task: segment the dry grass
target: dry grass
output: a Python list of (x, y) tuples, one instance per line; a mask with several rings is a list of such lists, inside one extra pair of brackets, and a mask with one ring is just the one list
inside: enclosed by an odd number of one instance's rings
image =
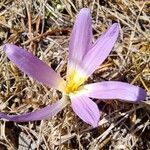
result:
[(38, 83), (20, 72), (6, 57), (2, 49), (3, 44), (9, 42), (22, 46), (30, 51), (52, 67), (63, 76), (65, 76), (66, 65), (68, 53), (68, 43), (71, 29), (76, 15), (80, 8), (84, 7), (88, 7), (92, 10), (93, 22), (94, 40), (113, 22), (120, 22), (120, 36), (118, 41), (115, 46), (113, 51), (105, 62), (94, 74), (88, 81), (116, 80), (123, 81), (145, 88), (148, 92), (148, 96), (145, 102), (137, 104), (132, 104), (116, 101), (97, 101), (102, 110), (102, 115), (98, 128), (92, 129), (78, 118), (74, 114), (69, 106), (57, 115), (46, 121), (42, 121), (26, 123), (21, 123), (17, 124), (0, 120), (0, 150), (11, 150), (15, 149), (24, 150), (32, 150), (37, 149), (41, 150), (62, 149), (81, 149), (97, 150), (101, 149), (120, 150), (146, 150), (150, 149), (150, 71), (150, 4), (149, 0), (100, 0), (102, 1), (95, 0), (91, 1), (87, 0), (83, 1), (77, 0), (57, 0), (53, 1), (47, 0), (23, 0), (0, 0), (0, 43), (1, 47), (0, 54), (0, 111), (7, 112), (13, 114), (31, 111), (43, 107), (47, 104), (52, 103), (58, 100), (59, 96), (56, 91)]

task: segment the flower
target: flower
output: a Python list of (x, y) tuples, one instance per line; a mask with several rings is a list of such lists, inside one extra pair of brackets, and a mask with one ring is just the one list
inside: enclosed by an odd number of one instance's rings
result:
[(111, 51), (116, 41), (119, 34), (119, 28), (117, 23), (115, 23), (104, 33), (97, 40), (95, 44), (92, 44), (92, 31), (90, 10), (84, 7), (79, 13), (76, 20), (71, 36), (69, 47), (69, 58), (67, 68), (67, 72), (66, 81), (62, 78), (53, 70), (47, 65), (32, 54), (21, 48), (11, 44), (4, 44), (4, 50), (8, 58), (21, 70), (28, 75), (32, 77), (42, 83), (61, 91), (63, 96), (61, 100), (51, 105), (46, 106), (42, 109), (32, 112), (19, 115), (8, 115), (4, 113), (0, 112), (0, 118), (4, 118), (16, 122), (22, 122), (39, 120), (46, 119), (56, 114), (60, 111), (67, 105), (70, 103), (73, 110), (82, 120), (94, 127), (96, 127), (100, 118), (100, 112), (97, 105), (91, 98), (106, 99), (117, 99), (135, 102), (136, 101), (144, 100), (146, 96), (145, 90), (139, 87), (126, 83), (115, 81), (108, 81), (93, 83), (85, 85), (84, 84), (88, 77), (97, 69), (99, 65), (103, 63)]

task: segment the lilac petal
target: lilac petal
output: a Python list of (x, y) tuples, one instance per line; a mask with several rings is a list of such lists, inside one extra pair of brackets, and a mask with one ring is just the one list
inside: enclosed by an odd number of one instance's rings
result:
[(77, 16), (73, 29), (71, 36), (70, 42), (69, 45), (69, 53), (68, 70), (69, 68), (68, 72), (70, 75), (70, 71), (71, 71), (77, 66), (75, 65), (79, 65), (83, 58), (83, 57), (90, 47), (91, 47), (92, 43), (92, 25), (90, 11), (88, 8), (84, 8), (83, 7)]
[(35, 112), (26, 113), (19, 115), (8, 115), (4, 113), (0, 112), (0, 118), (2, 118), (6, 119), (10, 121), (19, 122), (26, 122), (31, 121), (44, 120), (55, 115), (59, 112), (68, 104), (67, 101), (66, 101), (62, 99), (62, 100), (59, 101), (51, 105), (49, 105), (39, 110), (33, 111)]
[(83, 60), (82, 67), (84, 66), (84, 70), (86, 71), (87, 77), (91, 75), (98, 67), (99, 65), (103, 63), (103, 61), (107, 58), (113, 47), (116, 41), (119, 34), (119, 27), (117, 23), (114, 23), (106, 32), (102, 34), (102, 35), (97, 41), (95, 44), (85, 56)]
[(143, 89), (137, 86), (132, 85), (127, 83), (116, 81), (103, 81), (105, 82), (101, 82), (90, 84), (88, 84), (83, 87), (84, 89), (83, 94), (85, 91), (85, 95), (92, 98), (105, 99), (119, 99), (134, 102), (144, 100), (146, 97), (146, 91)]
[(64, 80), (53, 70), (47, 65), (39, 59), (33, 55), (22, 48), (19, 47), (15, 45), (9, 44), (5, 44), (4, 47), (4, 51), (5, 51), (8, 58), (21, 70), (28, 75), (32, 77), (40, 82), (50, 86), (56, 89), (61, 90), (62, 90), (63, 84), (64, 84)]
[(97, 127), (98, 126), (98, 122), (100, 118), (100, 112), (98, 108), (97, 104), (87, 97), (82, 95), (78, 96), (70, 96), (71, 100), (71, 105), (74, 112), (85, 122), (89, 124), (94, 127)]

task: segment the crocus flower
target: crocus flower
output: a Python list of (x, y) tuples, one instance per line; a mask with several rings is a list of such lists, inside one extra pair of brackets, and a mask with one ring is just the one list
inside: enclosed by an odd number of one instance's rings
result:
[(71, 36), (69, 47), (69, 57), (68, 61), (67, 70), (66, 81), (62, 78), (53, 70), (47, 65), (32, 54), (21, 48), (11, 44), (5, 44), (4, 49), (8, 58), (21, 70), (28, 75), (32, 77), (40, 82), (56, 89), (62, 92), (62, 99), (51, 105), (46, 106), (42, 109), (32, 112), (19, 115), (8, 115), (4, 113), (0, 112), (0, 118), (4, 118), (11, 121), (18, 122), (34, 121), (39, 120), (47, 119), (52, 116), (56, 114), (63, 109), (66, 105), (70, 104), (74, 112), (84, 121), (94, 127), (96, 127), (100, 118), (100, 112), (97, 105), (91, 98), (95, 98), (104, 100), (107, 99), (116, 99), (134, 102), (144, 100), (146, 96), (145, 90), (139, 87), (126, 83), (114, 81), (107, 81), (88, 84), (84, 85), (84, 84), (87, 79), (104, 61), (107, 57), (111, 51), (117, 39), (119, 32), (119, 28), (117, 23), (115, 23), (104, 33), (97, 40), (94, 45), (92, 42), (92, 30), (90, 10), (84, 7), (79, 13), (76, 20)]

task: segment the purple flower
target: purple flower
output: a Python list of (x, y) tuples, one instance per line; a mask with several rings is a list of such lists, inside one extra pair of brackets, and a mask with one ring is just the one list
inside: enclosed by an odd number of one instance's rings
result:
[(92, 30), (90, 10), (84, 7), (79, 13), (76, 20), (71, 36), (69, 47), (69, 58), (68, 62), (67, 71), (66, 81), (62, 78), (53, 70), (47, 65), (36, 57), (30, 53), (23, 49), (14, 45), (8, 44), (4, 45), (4, 50), (9, 59), (19, 68), (25, 73), (30, 76), (42, 83), (54, 88), (62, 92), (63, 96), (61, 100), (51, 105), (49, 105), (42, 109), (32, 112), (19, 115), (8, 115), (4, 113), (0, 112), (0, 118), (4, 118), (15, 122), (19, 122), (32, 121), (46, 119), (56, 114), (63, 109), (66, 105), (70, 103), (73, 110), (82, 120), (94, 127), (96, 127), (100, 118), (100, 113), (97, 104), (93, 102), (91, 98), (106, 99), (117, 99), (134, 102), (144, 100), (146, 96), (145, 90), (139, 87), (126, 83), (114, 81), (107, 81), (95, 83), (84, 85), (84, 84), (87, 79), (104, 61), (107, 57), (111, 51), (116, 41), (119, 34), (119, 28), (117, 23), (115, 23), (104, 33), (97, 40), (95, 44), (92, 44)]

